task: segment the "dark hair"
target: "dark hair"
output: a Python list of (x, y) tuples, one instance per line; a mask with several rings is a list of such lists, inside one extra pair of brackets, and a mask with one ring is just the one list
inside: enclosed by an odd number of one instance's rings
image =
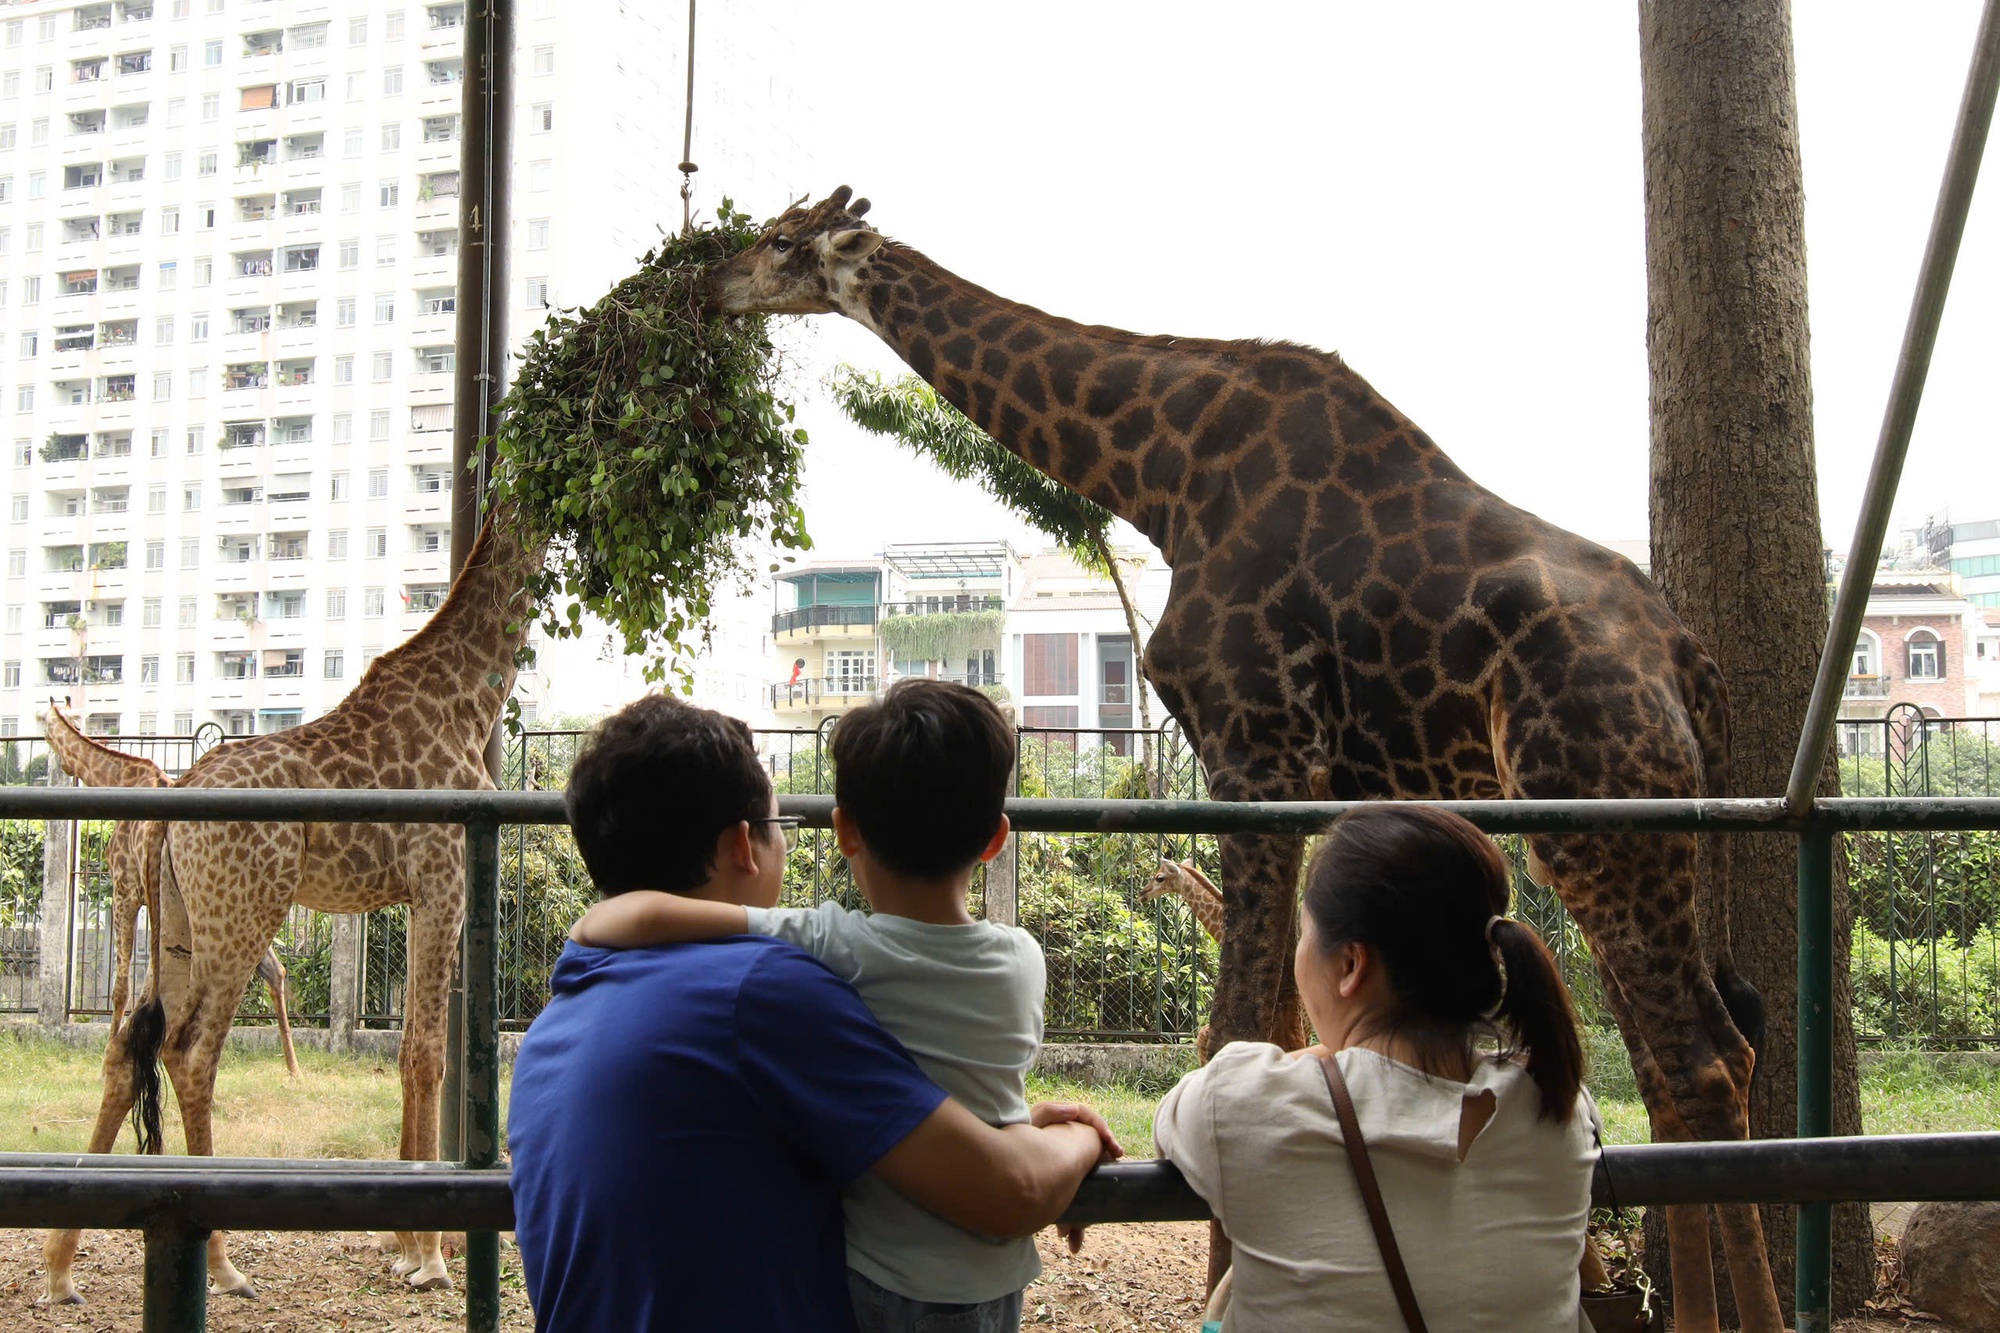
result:
[(961, 871), (974, 864), (1000, 825), (1015, 751), (1014, 732), (996, 706), (980, 691), (950, 682), (913, 678), (897, 682), (878, 700), (842, 716), (831, 737), (836, 802), (874, 856), (893, 871), (916, 876), (937, 877)]
[(574, 762), (565, 791), (565, 808), (578, 848), (600, 894), (608, 897), (640, 887), (682, 893), (700, 886), (710, 876), (716, 839), (729, 826), (767, 816), (771, 788), (745, 723), (661, 693), (641, 698), (599, 724)]
[(1567, 1122), (1581, 1086), (1583, 1057), (1572, 1003), (1546, 946), (1532, 926), (1507, 917), (1510, 874), (1493, 841), (1456, 814), (1420, 805), (1382, 803), (1358, 807), (1336, 820), (1310, 864), (1303, 901), (1323, 950), (1348, 942), (1367, 944), (1381, 961), (1396, 1007), (1384, 1024), (1412, 1040), (1427, 1059), (1449, 1049), (1471, 1054), (1476, 1037), (1489, 1025), (1504, 1029), (1541, 1092), (1541, 1116)]

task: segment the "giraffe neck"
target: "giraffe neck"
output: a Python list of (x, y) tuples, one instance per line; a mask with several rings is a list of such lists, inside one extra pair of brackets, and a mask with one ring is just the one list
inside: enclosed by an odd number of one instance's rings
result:
[(98, 787), (152, 787), (166, 785), (166, 779), (158, 765), (147, 759), (113, 750), (84, 735), (60, 709), (51, 706), (46, 714), (45, 734), (51, 749), (58, 755), (65, 771), (84, 785)]
[(839, 310), (876, 333), (946, 399), (1005, 447), (1042, 472), (1160, 540), (1190, 469), (1198, 418), (1218, 385), (1199, 385), (1212, 343), (1147, 338), (1113, 329), (1082, 325), (998, 296), (946, 270), (914, 249), (889, 241), (861, 268), (837, 298)]
[(1223, 938), (1224, 906), (1219, 890), (1204, 874), (1190, 866), (1184, 866), (1179, 886), (1183, 898), (1206, 932), (1220, 944)]
[(527, 585), (543, 567), (547, 542), (525, 533), (511, 504), (491, 511), (446, 599), (424, 627), (407, 642), (379, 657), (341, 706), (367, 710), (394, 709), (396, 700), (418, 693), (448, 705), (450, 741), (468, 753), (481, 753), (516, 681), (516, 655), (525, 642), (536, 612), (527, 595)]

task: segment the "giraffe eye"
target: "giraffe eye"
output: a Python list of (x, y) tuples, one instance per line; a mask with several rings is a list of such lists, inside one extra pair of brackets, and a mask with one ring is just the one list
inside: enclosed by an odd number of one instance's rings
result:
[(777, 253), (784, 254), (792, 248), (792, 241), (782, 236), (774, 239), (773, 244), (773, 248)]

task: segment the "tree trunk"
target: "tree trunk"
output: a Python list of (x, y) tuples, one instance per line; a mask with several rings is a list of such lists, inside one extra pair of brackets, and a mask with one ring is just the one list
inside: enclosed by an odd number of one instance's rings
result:
[[(1676, 613), (1704, 642), (1727, 678), (1733, 724), (1732, 795), (1783, 794), (1827, 629), (1825, 574), (1814, 464), (1803, 205), (1788, 0), (1640, 0), (1651, 389), (1651, 541), (1654, 578)], [(1705, 941), (1729, 941), (1739, 970), (1763, 993), (1770, 1025), (1759, 1055), (1751, 1112), (1754, 1137), (1790, 1137), (1796, 1130), (1796, 841), (1790, 837), (1733, 837), (1726, 883), (1703, 906)], [(1836, 882), (1834, 1133), (1861, 1132), (1848, 963), (1851, 912), (1841, 874)], [(1875, 1259), (1865, 1206), (1835, 1208), (1834, 1314), (1852, 1311), (1872, 1288)], [(1792, 1293), (1794, 1218), (1790, 1206), (1772, 1206), (1763, 1214), (1779, 1296), (1789, 1311)], [(1837, 795), (1838, 773), (1830, 753), (1819, 790)]]
[(1141, 667), (1144, 644), (1141, 636), (1135, 602), (1121, 574), (1116, 554), (1108, 541), (1100, 539), (1098, 545), (1100, 557), (1121, 603), (1131, 643), (1132, 663), (1130, 686), (1134, 691), (1139, 722), (1142, 730), (1140, 765), (1145, 777), (1149, 798), (1158, 799), (1161, 794), (1161, 780), (1156, 768), (1150, 709), (1146, 696), (1146, 684)]

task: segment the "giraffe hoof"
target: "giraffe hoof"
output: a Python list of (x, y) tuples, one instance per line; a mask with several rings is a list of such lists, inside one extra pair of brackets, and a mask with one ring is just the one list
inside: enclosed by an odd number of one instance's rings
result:
[(411, 1273), (407, 1279), (412, 1289), (420, 1291), (450, 1291), (454, 1284), (449, 1275), (441, 1270), (433, 1274), (426, 1275), (425, 1270), (420, 1269)]
[(66, 1284), (61, 1290), (45, 1289), (41, 1302), (45, 1305), (84, 1305), (84, 1298), (74, 1286)]
[(235, 1285), (225, 1287), (219, 1286), (215, 1288), (217, 1294), (234, 1296), (247, 1300), (254, 1301), (259, 1299), (259, 1294), (253, 1283), (245, 1279), (240, 1281)]

